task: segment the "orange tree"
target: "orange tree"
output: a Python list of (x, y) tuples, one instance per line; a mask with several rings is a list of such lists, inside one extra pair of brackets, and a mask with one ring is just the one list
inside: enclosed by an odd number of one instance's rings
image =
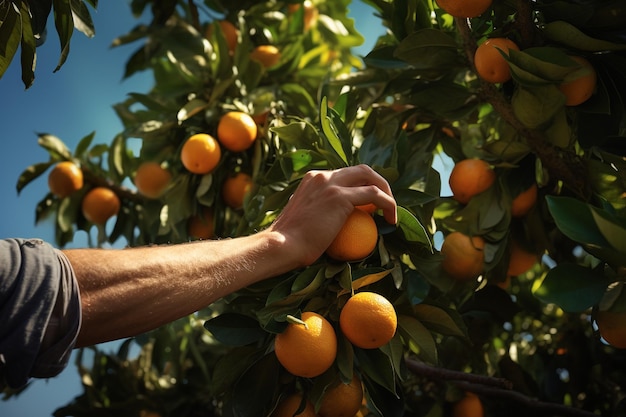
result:
[[(56, 136), (42, 135), (39, 143), (50, 152), (50, 160), (30, 166), (18, 180), (18, 191), (58, 162), (73, 161), (83, 172), (83, 186), (67, 196), (46, 195), (37, 207), (37, 219), (54, 216), (59, 246), (68, 243), (77, 230), (93, 230), (81, 211), (81, 202), (92, 187), (113, 189), (121, 203), (114, 220), (98, 225), (98, 244), (125, 239), (130, 245), (188, 241), (190, 220), (203, 213), (216, 237), (242, 236), (265, 226), (275, 218), (306, 171), (366, 163), (389, 180), (399, 205), (399, 226), (390, 227), (373, 211), (379, 237), (373, 252), (361, 260), (340, 262), (325, 255), (312, 265), (244, 289), (190, 317), (123, 343), (115, 354), (95, 350), (91, 367), (82, 353), (77, 357), (85, 392), (56, 415), (117, 415), (121, 409), (131, 414), (266, 416), (285, 398), (304, 398), (298, 408), (319, 410), (327, 391), (358, 374), (366, 397), (360, 413), (382, 416), (449, 415), (468, 394), (476, 405), (472, 410), (485, 415), (624, 415), (624, 337), (626, 249), (624, 134), (626, 77), (623, 1), (483, 0), (468, 8), (470, 1), (366, 0), (388, 30), (361, 63), (350, 51), (363, 40), (347, 17), (348, 1), (266, 2), (180, 2), (172, 1), (132, 1), (134, 13), (152, 5), (153, 25), (137, 28), (117, 40), (115, 44), (142, 43), (127, 63), (126, 74), (149, 69), (155, 76), (155, 87), (114, 106), (126, 128), (107, 145), (90, 146), (94, 134), (86, 136), (72, 152)], [(337, 345), (333, 363), (317, 376), (298, 376), (286, 370), (273, 351), (276, 336), (292, 326), (304, 326), (302, 314), (308, 310), (324, 317), (333, 326)], [(382, 295), (395, 308), (397, 331), (388, 343), (372, 349), (355, 346), (341, 331), (340, 315), (352, 294), (366, 291)], [(469, 169), (459, 182), (478, 190), (461, 199), (443, 194), (436, 159), (444, 154), (453, 163), (479, 158), (482, 172)], [(220, 142), (218, 125), (223, 116), (232, 112), (250, 114), (258, 129), (252, 144), (234, 151)], [(218, 164), (202, 174), (188, 171), (181, 160), (185, 142), (200, 133), (218, 142)], [(145, 162), (155, 162), (170, 175), (163, 191), (150, 198), (135, 191), (135, 172)], [(222, 185), (240, 172), (252, 178), (241, 208), (228, 206), (223, 198)], [(461, 281), (443, 263), (456, 255), (475, 266), (474, 251), (483, 265)], [(517, 48), (500, 48), (476, 55), (477, 48), (490, 38), (510, 39)], [(476, 67), (506, 68), (511, 77), (487, 80)], [(508, 267), (520, 250), (536, 260), (519, 269)], [(439, 250), (449, 235), (468, 242), (444, 253)], [(138, 155), (127, 145), (130, 138), (142, 140)], [(141, 349), (137, 356), (128, 353), (135, 342)], [(297, 352), (287, 352), (291, 362), (298, 362)]]

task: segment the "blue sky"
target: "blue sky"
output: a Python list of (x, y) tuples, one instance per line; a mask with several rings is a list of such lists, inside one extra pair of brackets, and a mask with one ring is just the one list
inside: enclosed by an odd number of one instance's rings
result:
[[(52, 224), (45, 222), (35, 226), (35, 205), (48, 191), (45, 175), (32, 183), (17, 196), (15, 185), (20, 174), (28, 165), (48, 160), (47, 153), (37, 145), (37, 133), (48, 133), (59, 136), (72, 150), (83, 136), (96, 131), (95, 142), (108, 143), (123, 128), (111, 106), (125, 99), (129, 92), (148, 92), (152, 79), (146, 74), (139, 74), (127, 80), (122, 80), (125, 62), (137, 46), (133, 45), (111, 49), (110, 45), (113, 39), (129, 30), (138, 23), (130, 14), (127, 1), (100, 2), (98, 10), (92, 12), (97, 35), (89, 40), (80, 32), (74, 31), (69, 58), (59, 72), (53, 73), (59, 58), (59, 44), (51, 21), (46, 43), (37, 50), (38, 57), (34, 85), (26, 91), (22, 83), (18, 56), (0, 80), (0, 129), (2, 138), (0, 154), (0, 195), (2, 199), (0, 206), (0, 237), (38, 237), (53, 243), (54, 231)], [(20, 397), (4, 402), (0, 401), (0, 417), (36, 417), (51, 416), (54, 410), (68, 403), (82, 391), (76, 369), (72, 364), (59, 376), (49, 380), (36, 380)], [(364, 54), (371, 50), (374, 41), (383, 30), (379, 20), (373, 16), (371, 9), (356, 0), (351, 9), (359, 31), (366, 36), (366, 44), (354, 52)], [(86, 246), (86, 237), (79, 235), (69, 247)]]

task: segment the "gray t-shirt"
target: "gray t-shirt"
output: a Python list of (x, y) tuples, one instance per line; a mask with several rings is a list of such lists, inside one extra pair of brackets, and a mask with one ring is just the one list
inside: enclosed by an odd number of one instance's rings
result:
[(76, 340), (81, 323), (81, 308), (79, 291), (75, 275), (69, 261), (61, 251), (38, 239), (0, 239), (0, 389), (6, 384), (14, 389), (26, 385), (30, 377), (45, 378), (56, 376), (66, 367)]

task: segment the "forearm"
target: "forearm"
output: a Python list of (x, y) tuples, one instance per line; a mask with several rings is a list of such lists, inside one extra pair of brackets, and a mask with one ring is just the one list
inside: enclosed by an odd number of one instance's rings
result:
[(84, 346), (139, 334), (192, 313), (207, 306), (221, 297), (266, 278), (277, 275), (300, 266), (289, 262), (293, 257), (285, 256), (286, 244), (280, 234), (267, 231), (255, 235), (234, 239), (200, 242), (178, 245), (112, 250), (75, 249), (65, 251), (76, 274), (80, 289), (83, 311), (83, 322), (77, 346)]

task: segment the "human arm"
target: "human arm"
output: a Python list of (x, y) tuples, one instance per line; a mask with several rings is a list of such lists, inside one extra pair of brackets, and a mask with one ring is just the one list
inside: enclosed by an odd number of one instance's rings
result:
[(333, 171), (315, 171), (306, 174), (293, 196), (273, 224), (266, 229), (253, 235), (231, 239), (204, 241), (178, 245), (154, 246), (118, 250), (104, 249), (73, 249), (64, 251), (74, 270), (80, 289), (83, 313), (81, 330), (78, 336), (77, 347), (139, 334), (192, 313), (237, 290), (262, 280), (314, 262), (324, 252), (356, 205), (373, 203), (382, 209), (387, 222), (396, 223), (396, 206), (387, 182), (367, 166), (362, 165)]

